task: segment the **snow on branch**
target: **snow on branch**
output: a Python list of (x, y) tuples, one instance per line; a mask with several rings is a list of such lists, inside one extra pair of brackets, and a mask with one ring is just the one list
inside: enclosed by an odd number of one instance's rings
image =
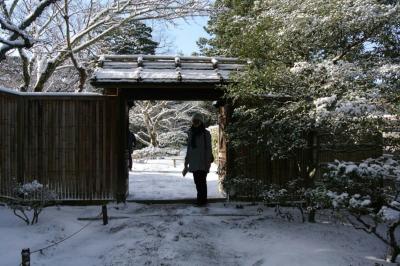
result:
[(160, 101), (156, 102), (148, 101), (140, 101), (135, 102), (135, 106), (130, 113), (130, 122), (143, 140), (139, 139), (140, 142), (146, 145), (150, 144), (155, 147), (174, 146), (178, 146), (183, 144), (186, 142), (187, 136), (186, 132), (190, 125), (191, 115), (196, 112), (204, 114), (206, 118), (211, 116), (210, 112), (206, 109), (202, 107), (196, 102), (182, 103), (170, 101)]
[(11, 41), (0, 37), (0, 43), (2, 43), (10, 47), (16, 48), (20, 48), (27, 47), (25, 42), (21, 40), (17, 40)]
[[(10, 21), (9, 17), (17, 4), (15, 0), (8, 12), (5, 6), (3, 4), (3, 14), (4, 18), (0, 16), (0, 24), (1, 28), (11, 32), (6, 40), (2, 39), (3, 44), (0, 48), (0, 60), (4, 59), (7, 52), (13, 49), (25, 47), (26, 48), (31, 48), (35, 42), (31, 36), (24, 31), (34, 22), (40, 17), (47, 7), (56, 2), (58, 0), (44, 0), (39, 2), (39, 3), (32, 11), (19, 25), (15, 25)], [(20, 41), (14, 42), (18, 39), (22, 39), (23, 42)]]
[(29, 65), (37, 69), (26, 73), (36, 73), (37, 77), (28, 79), (30, 84), (23, 87), (36, 92), (44, 91), (46, 85), (56, 70), (65, 63), (73, 64), (81, 77), (79, 91), (83, 90), (86, 78), (83, 61), (88, 60), (88, 55), (93, 58), (98, 52), (96, 45), (116, 30), (133, 22), (158, 20), (168, 23), (174, 23), (173, 19), (206, 15), (210, 12), (210, 0), (168, 0), (164, 1), (154, 0), (137, 1), (133, 0), (126, 0), (114, 1), (110, 0), (100, 1), (87, 1), (73, 0), (65, 1), (51, 0), (34, 0), (32, 5), (25, 5), (23, 1), (15, 1), (5, 2), (0, 0), (0, 24), (3, 28), (7, 28), (8, 36), (1, 36), (0, 58), (4, 58), (8, 52), (17, 49), (29, 50)]

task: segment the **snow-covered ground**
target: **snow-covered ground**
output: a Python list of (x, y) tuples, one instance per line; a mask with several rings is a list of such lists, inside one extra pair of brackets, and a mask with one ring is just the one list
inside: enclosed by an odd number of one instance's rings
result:
[[(217, 265), (251, 265), (255, 266), (268, 265), (305, 265), (309, 266), (316, 265), (386, 265), (383, 259), (386, 249), (382, 243), (372, 236), (348, 226), (321, 221), (315, 224), (301, 223), (299, 218), (292, 222), (276, 217), (272, 209), (261, 205), (256, 206), (246, 205), (242, 208), (236, 208), (236, 203), (210, 203), (207, 208), (197, 208), (190, 205), (180, 204), (148, 205), (130, 202), (125, 205), (108, 204), (109, 217), (118, 217), (124, 219), (110, 219), (109, 224), (103, 227), (101, 220), (89, 221), (78, 220), (79, 217), (96, 217), (100, 212), (100, 206), (73, 207), (69, 206), (53, 207), (46, 208), (40, 216), (38, 225), (27, 226), (10, 212), (12, 211), (0, 205), (0, 266), (19, 265), (22, 248), (29, 248), (34, 251), (70, 236), (84, 227), (82, 231), (58, 245), (31, 255), (31, 265), (86, 266), (180, 265), (188, 266)], [(183, 160), (178, 160), (175, 168), (171, 158), (153, 160), (135, 160), (130, 175), (130, 199), (143, 200), (196, 198), (196, 192), (192, 174), (182, 177)], [(218, 190), (218, 178), (214, 164), (208, 177), (208, 198), (222, 198)]]
[[(56, 246), (42, 252), (37, 252), (31, 256), (32, 265), (82, 266), (163, 265), (186, 265), (190, 266), (215, 265), (284, 265), (305, 265), (309, 266), (334, 265), (377, 265), (387, 265), (381, 259), (385, 252), (385, 246), (371, 235), (344, 225), (324, 223), (309, 224), (297, 221), (291, 222), (275, 217), (272, 209), (262, 206), (246, 206), (242, 209), (235, 208), (235, 204), (214, 203), (205, 208), (196, 208), (189, 205), (146, 205), (129, 202), (127, 205), (108, 205), (109, 216), (124, 216), (129, 218), (111, 220), (105, 227), (100, 220), (94, 221), (78, 234)], [(11, 211), (4, 206), (0, 206), (0, 265), (8, 266), (19, 265), (21, 248), (30, 248), (32, 252), (72, 234), (88, 223), (76, 218), (96, 216), (100, 210), (100, 206), (75, 207), (67, 206), (46, 208), (39, 218), (39, 224), (27, 226), (13, 215)], [(262, 208), (264, 212), (258, 212), (257, 208)]]
[[(176, 167), (174, 167), (172, 157), (162, 159), (134, 160), (132, 170), (130, 173), (129, 184), (129, 200), (149, 200), (182, 199), (195, 199), (197, 194), (192, 173), (188, 173), (185, 177), (182, 176), (183, 162), (183, 156), (180, 160), (176, 160)], [(218, 189), (218, 183), (217, 166), (213, 164), (207, 177), (208, 198), (223, 198), (223, 196)]]

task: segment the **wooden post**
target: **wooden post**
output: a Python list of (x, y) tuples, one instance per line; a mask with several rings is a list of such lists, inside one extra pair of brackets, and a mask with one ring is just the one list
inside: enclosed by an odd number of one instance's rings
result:
[(107, 225), (108, 223), (107, 207), (108, 206), (104, 205), (103, 204), (102, 209), (103, 225)]
[(118, 97), (116, 109), (117, 113), (116, 122), (116, 129), (118, 133), (116, 135), (116, 143), (118, 151), (118, 166), (117, 172), (118, 174), (116, 182), (116, 192), (115, 198), (117, 202), (125, 202), (127, 196), (129, 192), (129, 181), (128, 160), (127, 137), (128, 126), (129, 122), (128, 117), (128, 107), (126, 103), (126, 99), (124, 95), (121, 90), (118, 90)]
[(30, 266), (30, 250), (29, 248), (27, 249), (22, 249), (21, 255), (22, 257), (22, 261), (21, 265), (24, 266)]

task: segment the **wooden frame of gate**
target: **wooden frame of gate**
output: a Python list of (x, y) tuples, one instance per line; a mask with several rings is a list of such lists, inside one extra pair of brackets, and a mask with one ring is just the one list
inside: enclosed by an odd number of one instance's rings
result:
[[(156, 100), (173, 100), (192, 101), (196, 100), (211, 101), (218, 101), (223, 97), (224, 91), (208, 84), (196, 84), (196, 88), (191, 84), (182, 84), (179, 86), (167, 87), (163, 84), (145, 84), (145, 86), (136, 86), (133, 91), (129, 86), (125, 87), (119, 84), (120, 88), (116, 89), (112, 87), (106, 88), (104, 90), (105, 95), (117, 97), (118, 105), (117, 110), (120, 121), (125, 121), (119, 129), (119, 145), (118, 152), (124, 158), (120, 162), (118, 171), (119, 175), (117, 201), (125, 201), (127, 197), (129, 189), (129, 183), (128, 158), (129, 154), (127, 142), (128, 122), (129, 113), (127, 101)], [(218, 107), (219, 113), (219, 122), (223, 125), (220, 130), (219, 147), (219, 168), (224, 170), (220, 172), (220, 178), (226, 174), (227, 156), (227, 149), (223, 129), (227, 121), (226, 114), (227, 105)], [(187, 91), (193, 92), (188, 95)], [(169, 90), (165, 91), (166, 88)]]
[[(129, 55), (110, 55), (101, 57), (99, 61), (99, 67), (92, 77), (91, 84), (96, 87), (103, 89), (105, 95), (111, 95), (118, 98), (119, 108), (119, 120), (125, 121), (124, 126), (120, 131), (120, 142), (119, 153), (124, 156), (119, 169), (120, 178), (118, 200), (125, 200), (128, 193), (129, 174), (127, 166), (128, 154), (127, 143), (128, 108), (127, 101), (148, 100), (219, 100), (224, 96), (224, 91), (220, 86), (232, 83), (231, 76), (232, 72), (238, 72), (244, 68), (243, 61), (233, 58), (187, 57)], [(222, 148), (219, 157), (221, 169), (227, 169), (227, 148)], [(220, 140), (221, 147), (226, 145), (223, 136)], [(223, 113), (225, 107), (221, 106), (219, 113)], [(222, 170), (221, 175), (226, 174)], [(219, 120), (225, 122), (228, 120)]]
[[(230, 83), (230, 73), (244, 68), (237, 59), (227, 58), (151, 56), (106, 56), (99, 59), (99, 68), (95, 73), (91, 81), (92, 85), (103, 89), (103, 94), (85, 93), (21, 93), (6, 89), (0, 89), (0, 197), (12, 196), (14, 182), (25, 183), (36, 180), (58, 193), (60, 201), (81, 201), (110, 200), (125, 201), (129, 190), (129, 183), (127, 139), (128, 112), (127, 101), (136, 100), (219, 100), (225, 92), (218, 86)], [(220, 162), (225, 163), (227, 155), (223, 155)]]

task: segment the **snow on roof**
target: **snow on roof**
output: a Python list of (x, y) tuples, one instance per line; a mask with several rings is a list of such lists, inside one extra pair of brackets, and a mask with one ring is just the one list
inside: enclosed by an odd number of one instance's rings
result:
[(245, 66), (245, 62), (235, 58), (213, 57), (190, 57), (168, 56), (142, 55), (104, 55), (99, 58), (99, 66), (94, 73), (91, 79), (92, 86), (103, 87), (110, 85), (117, 86), (119, 82), (128, 83), (178, 83), (182, 82), (187, 83), (209, 83), (213, 84), (228, 83), (232, 81), (230, 73), (242, 71)]
[(0, 87), (0, 93), (4, 93), (9, 94), (20, 96), (59, 96), (63, 97), (64, 96), (68, 97), (79, 96), (77, 97), (84, 96), (101, 96), (102, 94), (90, 92), (21, 92), (15, 89)]

